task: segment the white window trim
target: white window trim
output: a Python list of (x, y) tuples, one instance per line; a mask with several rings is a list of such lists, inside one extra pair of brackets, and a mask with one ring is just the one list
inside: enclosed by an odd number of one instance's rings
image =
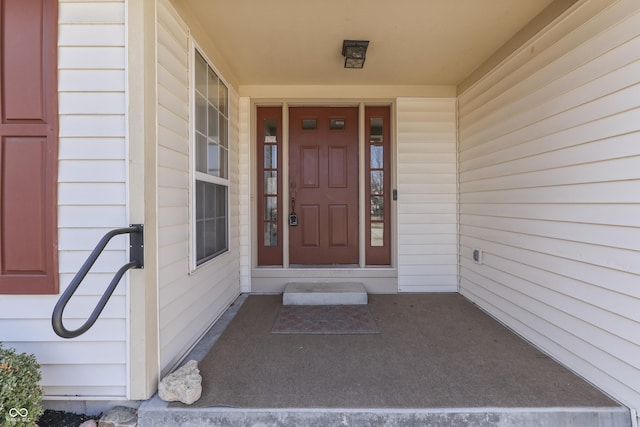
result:
[[(195, 273), (223, 257), (230, 252), (230, 204), (231, 184), (229, 162), (229, 155), (227, 159), (227, 178), (223, 178), (196, 171), (196, 132), (194, 120), (196, 115), (195, 107), (195, 71), (196, 49), (216, 74), (220, 80), (227, 88), (227, 118), (228, 124), (226, 128), (227, 136), (227, 147), (229, 152), (231, 142), (229, 137), (230, 131), (230, 120), (229, 113), (230, 109), (229, 84), (210, 59), (194, 39), (190, 36), (189, 45), (189, 133), (190, 137), (189, 146), (189, 191), (190, 251), (189, 256), (190, 274)], [(195, 206), (196, 202), (195, 194), (196, 180), (226, 186), (227, 190), (226, 216), (227, 220), (226, 231), (227, 250), (198, 265), (197, 260), (197, 230)]]

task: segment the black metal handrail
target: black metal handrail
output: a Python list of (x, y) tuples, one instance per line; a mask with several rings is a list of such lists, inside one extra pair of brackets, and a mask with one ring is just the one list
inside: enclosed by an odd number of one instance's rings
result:
[[(143, 224), (134, 224), (129, 227), (116, 229), (109, 231), (98, 243), (60, 298), (53, 311), (52, 318), (52, 325), (56, 334), (64, 338), (74, 338), (84, 333), (93, 326), (104, 308), (125, 272), (132, 268), (144, 268)], [(124, 265), (118, 270), (94, 309), (85, 323), (80, 327), (74, 330), (69, 330), (64, 327), (62, 318), (64, 309), (89, 271), (111, 239), (119, 234), (130, 234), (130, 262)]]

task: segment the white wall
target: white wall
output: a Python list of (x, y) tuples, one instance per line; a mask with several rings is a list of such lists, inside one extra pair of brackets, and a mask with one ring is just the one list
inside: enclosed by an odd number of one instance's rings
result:
[(398, 98), (396, 103), (397, 131), (398, 247), (398, 291), (403, 292), (457, 292), (457, 217), (456, 100), (452, 98)]
[[(113, 1), (96, 3), (60, 0), (59, 5), (59, 112), (60, 116), (58, 210), (60, 292), (64, 290), (100, 238), (110, 229), (128, 226), (126, 189), (127, 171), (125, 80), (125, 1)], [(51, 328), (51, 314), (59, 295), (3, 295), (0, 299), (0, 340), (7, 347), (34, 354), (41, 365), (43, 386), (46, 399), (73, 399), (77, 395), (109, 399), (125, 398), (127, 394), (127, 333), (126, 322), (127, 302), (125, 277), (94, 327), (79, 338), (68, 340), (57, 337)], [(85, 321), (117, 269), (128, 261), (125, 236), (113, 240), (91, 271), (66, 309), (64, 319), (66, 328), (75, 329)]]
[[(613, 2), (581, 1), (576, 6), (459, 97), (461, 293), (588, 380), (632, 408), (640, 408), (640, 222), (640, 1), (623, 0)], [(483, 264), (476, 264), (471, 260), (472, 247), (483, 249)]]
[(164, 373), (174, 365), (239, 294), (239, 213), (238, 134), (239, 98), (233, 88), (229, 88), (230, 145), (229, 172), (230, 185), (229, 190), (230, 216), (229, 251), (191, 272), (191, 214), (189, 206), (191, 151), (190, 147), (189, 102), (190, 89), (189, 84), (189, 29), (166, 0), (159, 0), (158, 5), (158, 67), (158, 188), (159, 294), (160, 366)]

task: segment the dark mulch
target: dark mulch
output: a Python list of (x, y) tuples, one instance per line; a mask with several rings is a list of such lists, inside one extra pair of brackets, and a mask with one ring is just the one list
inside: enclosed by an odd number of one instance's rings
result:
[(78, 427), (84, 422), (92, 419), (98, 422), (100, 418), (100, 415), (94, 416), (90, 416), (83, 414), (77, 414), (65, 411), (45, 410), (43, 415), (40, 418), (37, 423), (39, 427)]

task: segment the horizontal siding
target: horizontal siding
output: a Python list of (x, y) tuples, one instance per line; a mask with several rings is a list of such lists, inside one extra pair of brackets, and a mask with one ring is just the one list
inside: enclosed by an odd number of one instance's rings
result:
[(120, 48), (110, 46), (90, 47), (82, 46), (80, 47), (72, 46), (59, 51), (58, 61), (60, 68), (67, 69), (92, 69), (96, 68), (105, 69), (123, 69), (125, 64), (125, 59)]
[[(111, 229), (128, 225), (126, 192), (127, 166), (126, 158), (125, 47), (125, 1), (83, 2), (60, 0), (59, 5), (59, 137), (58, 234), (60, 289), (64, 290), (100, 238)], [(127, 335), (126, 328), (127, 302), (125, 277), (92, 330), (73, 340), (63, 340), (52, 332), (50, 316), (59, 295), (39, 296), (5, 295), (0, 300), (0, 341), (6, 346), (35, 355), (42, 368), (42, 384), (46, 399), (127, 398)], [(65, 310), (65, 327), (72, 329), (84, 322), (118, 268), (127, 262), (127, 242), (123, 237), (112, 240)]]
[(99, 24), (109, 24), (122, 25), (125, 21), (125, 10), (122, 6), (123, 1), (111, 0), (100, 0), (94, 1), (90, 0), (80, 1), (75, 0), (65, 1), (59, 1), (59, 20), (67, 24), (74, 25), (82, 24), (86, 25)]
[(158, 5), (157, 58), (158, 94), (158, 174), (158, 235), (160, 366), (164, 374), (171, 369), (228, 306), (239, 293), (238, 262), (238, 144), (238, 99), (234, 91), (230, 90), (230, 117), (237, 118), (230, 123), (230, 190), (229, 194), (230, 214), (229, 252), (191, 272), (191, 252), (190, 175), (189, 72), (189, 30), (167, 1), (160, 1)]
[[(640, 3), (632, 0), (619, 0), (604, 8), (596, 1), (585, 1), (459, 97), (460, 292), (544, 350), (627, 406), (640, 409), (640, 238), (640, 37)], [(473, 248), (483, 249), (482, 265), (471, 261)]]
[(116, 91), (121, 90), (125, 85), (126, 75), (119, 69), (93, 69), (91, 73), (87, 74), (83, 69), (73, 69), (59, 69), (58, 74), (58, 85), (59, 91)]
[(78, 24), (61, 27), (58, 36), (59, 43), (70, 46), (105, 46), (124, 45), (125, 37), (124, 24), (120, 23), (112, 25), (105, 25), (99, 26)]
[[(39, 362), (47, 365), (75, 363), (81, 365), (86, 365), (87, 361), (83, 354), (85, 343), (73, 341), (69, 342), (52, 342), (48, 344), (47, 352), (40, 357)], [(122, 363), (126, 363), (126, 345), (121, 341), (104, 341), (92, 343), (94, 351), (92, 363), (107, 364)], [(21, 350), (30, 353), (38, 352), (39, 343), (22, 343)], [(112, 356), (112, 354), (120, 354), (119, 359)]]
[(398, 221), (398, 288), (400, 292), (440, 292), (457, 290), (457, 191), (456, 122), (456, 100), (450, 99), (399, 98), (397, 104)]
[(251, 105), (250, 98), (243, 97), (239, 99), (239, 125), (238, 166), (239, 188), (239, 219), (240, 283), (242, 292), (251, 292), (251, 232), (252, 228), (251, 221), (251, 178), (253, 175), (251, 171)]

